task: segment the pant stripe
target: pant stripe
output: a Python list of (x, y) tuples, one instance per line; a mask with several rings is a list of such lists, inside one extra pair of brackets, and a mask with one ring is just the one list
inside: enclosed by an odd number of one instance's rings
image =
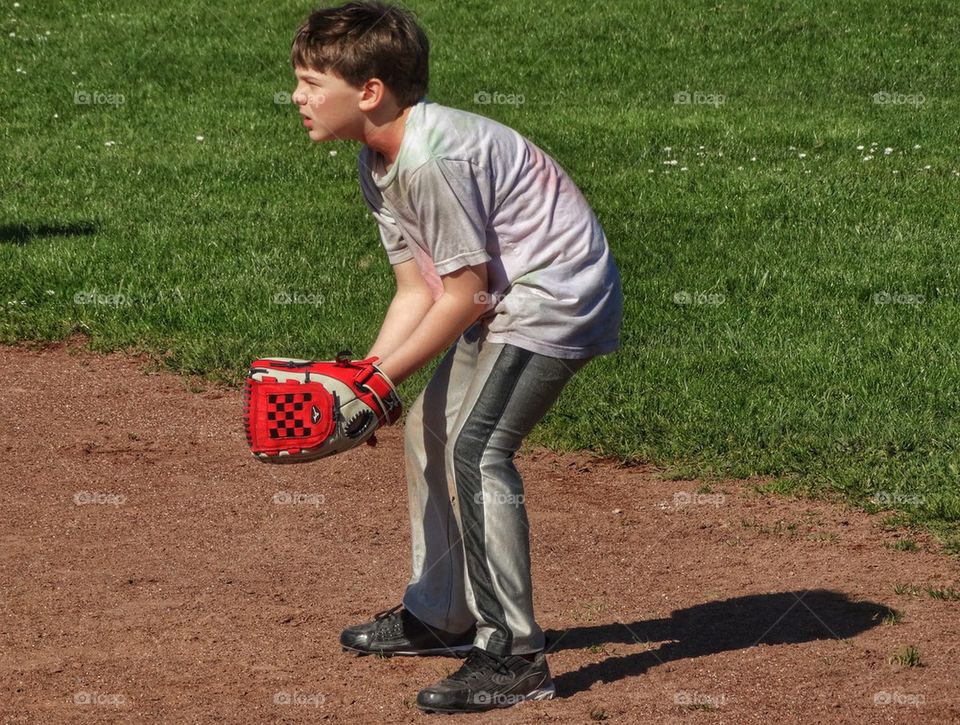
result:
[(481, 461), (488, 443), (507, 407), (513, 391), (534, 353), (514, 346), (505, 346), (498, 357), (475, 404), (460, 430), (454, 449), (454, 475), (464, 533), (463, 540), (468, 574), (478, 608), (486, 623), (494, 626), (496, 631), (489, 638), (487, 649), (496, 654), (510, 654), (513, 637), (503, 607), (497, 598), (487, 560), (481, 466)]

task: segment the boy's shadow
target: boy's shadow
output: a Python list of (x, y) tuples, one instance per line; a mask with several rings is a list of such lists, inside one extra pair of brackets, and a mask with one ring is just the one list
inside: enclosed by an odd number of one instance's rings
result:
[(878, 625), (890, 610), (887, 606), (865, 601), (853, 601), (841, 592), (818, 589), (745, 596), (702, 604), (673, 612), (669, 618), (547, 631), (546, 653), (567, 649), (580, 649), (620, 643), (627, 644), (668, 641), (656, 648), (633, 654), (612, 657), (554, 677), (558, 696), (568, 696), (591, 687), (594, 682), (609, 682), (644, 673), (647, 669), (674, 660), (698, 657), (724, 651), (752, 648), (759, 644), (791, 644), (830, 638), (845, 639)]

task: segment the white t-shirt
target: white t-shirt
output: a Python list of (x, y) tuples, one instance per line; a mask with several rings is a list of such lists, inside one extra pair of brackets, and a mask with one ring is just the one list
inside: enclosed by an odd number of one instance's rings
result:
[(444, 292), (440, 277), (465, 266), (487, 263), (488, 295), (480, 300), (487, 308), (481, 316), (488, 329), (486, 339), (561, 358), (585, 358), (618, 350), (623, 303), (619, 273), (602, 229), (589, 204), (563, 169), (548, 155), (516, 131), (487, 117), (440, 105), (425, 97), (410, 110), (396, 162), (386, 171), (383, 156), (364, 144), (358, 162), (361, 191), (379, 226), (382, 242), (391, 265), (414, 258), (436, 299)]

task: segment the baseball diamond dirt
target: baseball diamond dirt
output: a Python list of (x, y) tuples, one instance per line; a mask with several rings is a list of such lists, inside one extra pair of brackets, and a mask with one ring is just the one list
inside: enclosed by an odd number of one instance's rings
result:
[[(163, 372), (143, 357), (89, 352), (83, 339), (63, 343), (0, 347), (3, 471), (0, 563), (0, 713), (4, 722), (425, 722), (446, 716), (421, 714), (413, 705), (417, 691), (458, 667), (457, 659), (355, 657), (340, 651), (339, 631), (399, 602), (410, 566), (401, 426), (380, 430), (379, 445), (297, 466), (266, 466), (251, 457), (241, 425), (241, 391)], [(674, 481), (652, 467), (628, 468), (587, 453), (565, 454), (524, 446), (516, 460), (526, 483), (537, 612), (547, 632), (557, 699), (464, 718), (479, 722), (845, 722), (960, 722), (960, 694), (956, 684), (960, 639), (959, 565), (922, 532), (887, 530), (881, 516), (833, 502), (790, 498), (758, 491), (759, 481)]]

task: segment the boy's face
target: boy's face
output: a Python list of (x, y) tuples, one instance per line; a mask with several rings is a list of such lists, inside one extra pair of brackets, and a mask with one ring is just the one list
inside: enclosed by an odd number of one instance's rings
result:
[(356, 139), (358, 131), (363, 126), (364, 116), (358, 107), (363, 91), (352, 86), (335, 74), (328, 73), (297, 67), (295, 71), (297, 85), (291, 97), (292, 101), (298, 106), (310, 139), (316, 142), (340, 139)]

